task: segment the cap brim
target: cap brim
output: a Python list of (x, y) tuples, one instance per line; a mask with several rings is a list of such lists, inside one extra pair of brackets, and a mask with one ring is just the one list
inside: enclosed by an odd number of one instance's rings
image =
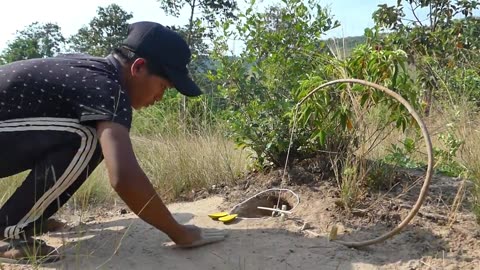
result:
[(166, 71), (167, 75), (174, 85), (175, 88), (182, 94), (186, 96), (193, 97), (199, 96), (203, 94), (199, 87), (198, 87), (188, 75), (188, 73), (186, 74), (182, 72), (179, 72), (169, 68), (165, 68), (165, 73)]

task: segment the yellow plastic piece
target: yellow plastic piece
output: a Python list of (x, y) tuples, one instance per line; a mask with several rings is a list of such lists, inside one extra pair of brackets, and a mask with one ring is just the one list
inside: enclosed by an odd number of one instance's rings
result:
[(333, 241), (337, 239), (338, 229), (339, 228), (335, 225), (333, 225), (330, 232), (328, 240), (329, 239), (331, 241)]
[(219, 219), (219, 218), (227, 216), (230, 213), (226, 212), (216, 212), (218, 213), (213, 213), (208, 215), (210, 218), (215, 219)]
[(237, 214), (229, 214), (231, 215), (224, 216), (219, 218), (218, 220), (222, 222), (227, 223), (232, 221), (239, 215)]

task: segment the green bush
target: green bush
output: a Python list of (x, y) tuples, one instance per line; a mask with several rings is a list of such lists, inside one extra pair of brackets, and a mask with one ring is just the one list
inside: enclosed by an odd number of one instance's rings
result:
[[(317, 68), (312, 55), (325, 50), (325, 45), (321, 39), (322, 34), (339, 24), (332, 20), (325, 9), (311, 1), (307, 4), (298, 0), (284, 0), (281, 4), (268, 7), (265, 12), (254, 12), (254, 5), (240, 15), (240, 22), (235, 29), (238, 37), (244, 40), (247, 48), (237, 57), (225, 57), (226, 39), (235, 35), (228, 24), (224, 25), (225, 37), (216, 42), (216, 55), (219, 66), (216, 72), (211, 74), (211, 79), (222, 82), (219, 86), (219, 90), (223, 93), (226, 105), (223, 115), (232, 130), (231, 134), (239, 146), (250, 147), (254, 151), (258, 166), (270, 165), (281, 166), (285, 163), (290, 139), (290, 130), (292, 119), (292, 110), (296, 103), (295, 91), (300, 86), (300, 82), (308, 78)], [(303, 144), (294, 139), (291, 158), (303, 155), (298, 151), (298, 147)]]

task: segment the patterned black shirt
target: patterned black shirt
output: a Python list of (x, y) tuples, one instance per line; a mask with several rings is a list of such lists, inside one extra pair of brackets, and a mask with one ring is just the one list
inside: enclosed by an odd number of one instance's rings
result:
[(84, 124), (94, 126), (95, 121), (110, 121), (118, 123), (130, 129), (132, 118), (132, 110), (129, 98), (120, 83), (120, 69), (118, 63), (113, 57), (101, 58), (92, 57), (87, 55), (63, 55), (52, 58), (24, 60), (0, 66), (0, 121), (16, 119), (42, 117), (67, 118), (77, 119)]

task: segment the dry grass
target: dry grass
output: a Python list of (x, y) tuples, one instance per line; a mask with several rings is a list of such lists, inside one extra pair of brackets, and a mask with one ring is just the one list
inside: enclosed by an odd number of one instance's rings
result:
[(160, 136), (151, 138), (139, 137), (134, 137), (133, 140), (136, 151), (141, 158), (141, 165), (156, 187), (160, 190), (167, 190), (172, 188), (172, 192), (169, 199), (174, 199), (184, 192), (188, 192), (194, 189), (209, 187), (219, 183), (232, 184), (240, 175), (246, 171), (247, 165), (247, 153), (236, 149), (233, 143), (228, 140), (220, 133), (215, 132), (208, 134), (184, 134), (180, 136), (174, 135)]
[(464, 144), (458, 154), (458, 158), (461, 165), (465, 167), (467, 181), (471, 183), (470, 188), (467, 192), (469, 193), (474, 212), (477, 218), (477, 220), (480, 224), (480, 142), (480, 113), (467, 113), (462, 115), (461, 119), (458, 122), (457, 134), (460, 139), (464, 140)]
[[(248, 162), (247, 153), (236, 149), (233, 143), (217, 132), (197, 134), (172, 134), (164, 136), (157, 135), (149, 137), (134, 135), (132, 139), (137, 157), (142, 167), (157, 190), (163, 194), (167, 190), (172, 190), (164, 196), (166, 201), (178, 199), (180, 195), (202, 188), (206, 188), (219, 183), (232, 184), (238, 176), (245, 172)], [(103, 161), (67, 205), (72, 208), (86, 210), (90, 207), (94, 207), (100, 204), (112, 203), (118, 198), (110, 186)], [(4, 203), (26, 176), (27, 172), (0, 180), (0, 205)]]
[(5, 179), (0, 179), (0, 205), (3, 205), (7, 199), (11, 196), (18, 186), (20, 186), (24, 178), (28, 175), (29, 171), (27, 171)]
[[(455, 216), (455, 212), (464, 204), (464, 200), (468, 200), (467, 202), (472, 208), (480, 224), (480, 127), (480, 114), (476, 105), (468, 102), (463, 102), (455, 105), (444, 104), (437, 106), (430, 117), (427, 119), (429, 130), (431, 134), (433, 146), (446, 151), (450, 150), (448, 146), (440, 137), (441, 134), (452, 134), (456, 140), (463, 143), (452, 160), (460, 166), (463, 172), (460, 175), (458, 181), (462, 181), (453, 204), (451, 216)], [(436, 159), (437, 164), (442, 162), (438, 156)]]
[[(448, 170), (457, 176), (459, 182), (457, 196), (450, 205), (451, 211), (449, 219), (454, 220), (457, 212), (463, 207), (470, 204), (480, 224), (480, 113), (476, 112), (476, 108), (467, 104), (460, 106), (440, 106), (428, 117), (424, 118), (430, 134), (433, 145), (437, 152), (434, 169), (440, 174), (441, 168), (445, 174)], [(364, 119), (354, 119), (361, 124), (354, 123), (355, 128), (359, 128), (358, 146), (353, 158), (348, 154), (339, 160), (334, 160), (333, 164), (340, 163), (339, 170), (335, 171), (341, 198), (345, 206), (352, 208), (362, 201), (362, 188), (367, 187), (373, 191), (382, 186), (389, 186), (388, 180), (396, 173), (384, 166), (378, 167), (379, 163), (373, 162), (367, 162), (363, 159), (381, 161), (388, 155), (392, 145), (402, 148), (402, 142), (407, 138), (415, 139), (414, 150), (408, 155), (408, 159), (401, 160), (407, 155), (399, 155), (400, 159), (397, 164), (392, 164), (393, 168), (397, 167), (401, 168), (411, 161), (414, 166), (421, 166), (426, 164), (427, 158), (423, 139), (411, 126), (405, 133), (387, 126), (381, 126), (382, 117), (389, 114), (381, 108), (377, 108), (366, 113)], [(445, 141), (445, 135), (451, 135), (453, 141), (464, 142), (458, 151), (452, 151), (456, 155), (448, 159), (440, 153), (447, 153), (451, 150), (449, 143)]]

